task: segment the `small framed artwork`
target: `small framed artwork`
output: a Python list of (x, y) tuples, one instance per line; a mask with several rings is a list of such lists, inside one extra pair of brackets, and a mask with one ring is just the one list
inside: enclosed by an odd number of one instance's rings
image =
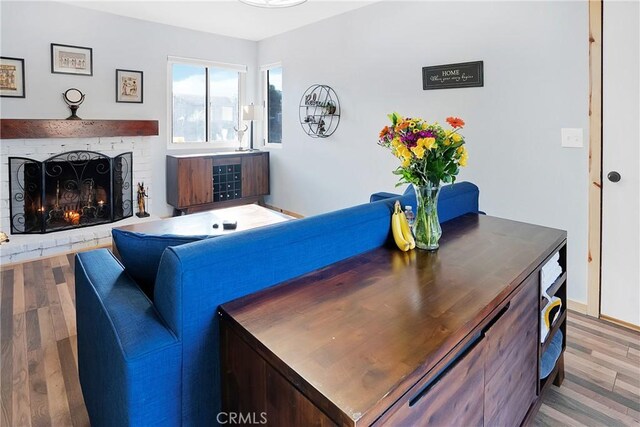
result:
[(143, 103), (143, 72), (141, 71), (116, 69), (116, 102), (127, 103)]
[(25, 83), (24, 60), (25, 59), (5, 57), (0, 57), (0, 97), (25, 98)]
[(57, 44), (51, 43), (51, 72), (59, 74), (67, 74), (93, 76), (92, 48)]

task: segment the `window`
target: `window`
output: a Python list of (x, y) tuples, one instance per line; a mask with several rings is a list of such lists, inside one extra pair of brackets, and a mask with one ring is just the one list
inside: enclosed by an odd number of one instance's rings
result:
[(282, 65), (273, 65), (275, 66), (266, 67), (264, 72), (265, 90), (265, 124), (266, 144), (282, 144)]
[(233, 145), (238, 143), (234, 127), (238, 127), (241, 100), (244, 99), (244, 82), (246, 70), (246, 66), (212, 63), (178, 58), (174, 59), (169, 59), (170, 86), (172, 103), (171, 107), (172, 139), (173, 144), (192, 143), (218, 143), (222, 145)]

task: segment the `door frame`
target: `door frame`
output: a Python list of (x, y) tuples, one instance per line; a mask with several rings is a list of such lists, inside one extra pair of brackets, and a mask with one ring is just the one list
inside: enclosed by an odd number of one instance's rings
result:
[(602, 129), (602, 91), (603, 69), (602, 64), (603, 0), (589, 0), (589, 7), (589, 197), (588, 205), (589, 209), (587, 296), (586, 315), (600, 318), (601, 285), (602, 225)]

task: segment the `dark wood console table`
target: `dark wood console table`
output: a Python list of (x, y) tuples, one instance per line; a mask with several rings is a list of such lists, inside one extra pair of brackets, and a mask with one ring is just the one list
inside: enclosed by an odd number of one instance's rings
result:
[(260, 151), (235, 152), (189, 155), (167, 155), (167, 202), (181, 213), (191, 213), (200, 211), (248, 204), (262, 201), (263, 197), (269, 194), (269, 153)]
[[(467, 215), (445, 223), (439, 251), (403, 253), (390, 246), (379, 248), (255, 294), (224, 304), (220, 309), (223, 412), (252, 413), (259, 421), (262, 413), (270, 425), (283, 426), (318, 425), (520, 425), (536, 414), (542, 392), (553, 383), (559, 385), (563, 378), (563, 352), (549, 377), (539, 381), (540, 354), (557, 330), (565, 332), (566, 306), (566, 232), (559, 230), (480, 215)], [(564, 272), (552, 289), (563, 301), (563, 312), (545, 343), (540, 345), (540, 267), (558, 251)]]

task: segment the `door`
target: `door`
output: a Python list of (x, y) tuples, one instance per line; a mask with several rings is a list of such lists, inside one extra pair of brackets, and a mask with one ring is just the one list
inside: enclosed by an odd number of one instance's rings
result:
[(639, 67), (640, 36), (639, 31), (639, 3), (635, 1), (605, 1), (603, 13), (603, 123), (602, 254), (601, 287), (601, 316), (640, 327), (640, 221), (639, 148), (640, 141), (639, 128), (640, 106)]

